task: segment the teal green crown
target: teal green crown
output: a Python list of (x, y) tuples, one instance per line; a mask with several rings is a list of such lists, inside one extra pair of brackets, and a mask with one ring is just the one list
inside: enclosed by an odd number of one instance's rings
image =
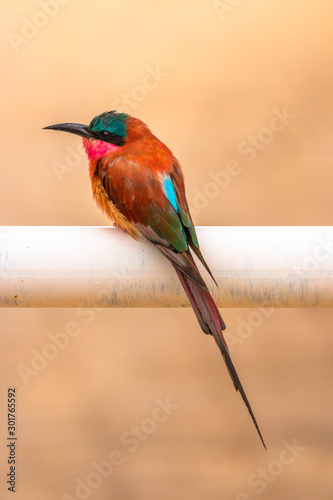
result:
[(126, 125), (127, 120), (129, 117), (129, 115), (125, 113), (117, 113), (115, 110), (111, 111), (105, 112), (97, 116), (92, 119), (89, 125), (89, 129), (94, 132), (99, 132), (105, 130), (117, 136), (124, 138), (127, 136)]

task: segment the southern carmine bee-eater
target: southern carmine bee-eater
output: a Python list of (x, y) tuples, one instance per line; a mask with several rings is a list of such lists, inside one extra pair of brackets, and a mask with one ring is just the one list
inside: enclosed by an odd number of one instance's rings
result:
[(65, 123), (48, 126), (44, 128), (72, 133), (83, 137), (83, 144), (89, 160), (89, 170), (92, 186), (93, 196), (97, 204), (115, 225), (135, 238), (143, 237), (150, 241), (172, 264), (185, 291), (204, 333), (212, 335), (220, 350), (236, 390), (239, 391), (265, 448), (265, 444), (254, 415), (230, 356), (227, 345), (222, 333), (225, 328), (224, 322), (195, 263), (190, 250), (197, 256), (214, 281), (212, 274), (202, 255), (186, 198), (183, 174), (179, 163), (167, 146), (158, 139), (142, 121), (127, 114), (110, 111), (101, 114), (92, 119), (88, 126), (75, 123)]

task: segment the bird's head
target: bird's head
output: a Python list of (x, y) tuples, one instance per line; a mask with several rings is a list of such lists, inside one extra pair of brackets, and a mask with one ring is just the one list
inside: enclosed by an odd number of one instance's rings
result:
[(89, 125), (85, 125), (76, 123), (65, 123), (57, 124), (45, 127), (44, 129), (49, 129), (63, 131), (82, 136), (85, 149), (90, 160), (100, 158), (110, 153), (116, 153), (120, 151), (121, 147), (125, 145), (127, 134), (127, 122), (129, 115), (125, 113), (118, 113), (115, 111), (109, 111), (101, 114), (93, 118)]

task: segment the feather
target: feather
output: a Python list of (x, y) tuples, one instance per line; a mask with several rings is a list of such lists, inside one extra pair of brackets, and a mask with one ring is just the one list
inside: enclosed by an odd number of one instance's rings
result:
[(261, 441), (266, 450), (266, 446), (252, 409), (231, 359), (228, 348), (221, 330), (225, 329), (225, 325), (213, 300), (208, 291), (201, 288), (177, 268), (175, 267), (176, 272), (186, 293), (202, 329), (207, 334), (211, 334), (219, 348), (235, 388), (240, 394), (248, 410)]
[(114, 221), (116, 225), (136, 238), (141, 235), (150, 241), (172, 264), (188, 297), (202, 330), (207, 334), (212, 335), (220, 350), (235, 388), (240, 394), (250, 414), (264, 447), (265, 445), (256, 420), (232, 361), (222, 332), (225, 328), (225, 324), (191, 255), (190, 249), (194, 252), (212, 278), (216, 282), (201, 252), (186, 198), (182, 171), (178, 162), (167, 147), (156, 138), (140, 120), (129, 118), (127, 129), (128, 136), (120, 153), (112, 153), (89, 163), (94, 196), (98, 204), (107, 215)]

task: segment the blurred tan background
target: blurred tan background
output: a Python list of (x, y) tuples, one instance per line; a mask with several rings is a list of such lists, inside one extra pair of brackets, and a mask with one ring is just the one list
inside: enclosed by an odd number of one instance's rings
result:
[[(73, 121), (88, 123), (94, 115), (115, 108), (140, 117), (173, 151), (182, 164), (186, 176), (187, 194), (197, 225), (332, 225), (332, 32), (333, 4), (330, 0), (246, 1), (103, 1), (3, 1), (1, 57), (3, 70), (1, 99), (2, 179), (0, 186), (1, 225), (104, 225), (108, 223), (92, 202), (85, 158), (77, 137), (40, 130), (48, 124)], [(83, 318), (74, 310), (4, 310), (0, 310), (1, 326), (1, 498), (13, 498), (4, 483), (8, 471), (6, 443), (6, 388), (16, 386), (18, 429), (17, 500), (40, 500), (84, 498), (101, 499), (201, 498), (246, 500), (260, 497), (274, 500), (331, 498), (333, 493), (332, 310), (276, 310), (251, 331), (248, 338), (233, 348), (233, 357), (266, 440), (268, 451), (264, 452), (240, 397), (235, 393), (214, 341), (202, 334), (191, 310), (101, 310)], [(73, 321), (80, 333), (52, 358), (34, 368), (34, 356), (46, 349), (51, 334), (58, 335)], [(229, 333), (237, 332), (241, 321), (248, 323), (253, 310), (223, 310)], [(104, 464), (104, 479), (95, 467), (117, 450), (113, 471)], [(226, 179), (229, 162), (236, 162), (238, 174)], [(211, 181), (216, 174), (227, 180), (222, 187)], [(155, 409), (169, 398), (173, 409)], [(24, 378), (21, 365), (32, 370)], [(132, 437), (140, 425), (140, 437)]]

